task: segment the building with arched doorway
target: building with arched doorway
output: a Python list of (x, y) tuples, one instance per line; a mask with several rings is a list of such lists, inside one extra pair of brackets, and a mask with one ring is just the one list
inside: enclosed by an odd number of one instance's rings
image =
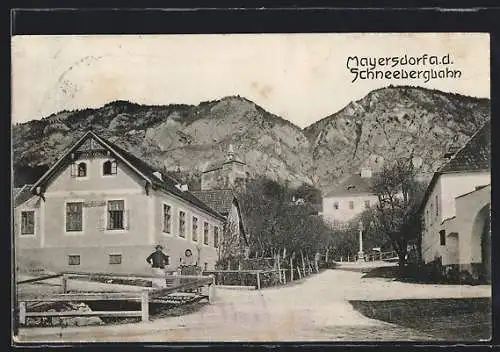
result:
[(422, 227), (421, 246), (422, 260), (424, 264), (439, 264), (443, 274), (450, 276), (454, 273), (460, 276), (468, 276), (484, 282), (489, 282), (491, 277), (491, 257), (490, 204), (491, 200), (490, 131), (489, 121), (474, 134), (466, 145), (455, 153), (446, 164), (435, 173), (426, 191), (420, 210)]

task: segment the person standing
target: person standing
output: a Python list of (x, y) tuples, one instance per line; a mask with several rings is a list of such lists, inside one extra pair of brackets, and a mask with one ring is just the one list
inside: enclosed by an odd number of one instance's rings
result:
[(151, 265), (152, 269), (152, 273), (156, 276), (152, 281), (154, 286), (161, 288), (166, 287), (165, 266), (169, 264), (169, 257), (163, 253), (163, 247), (159, 244), (155, 246), (155, 251), (149, 255), (146, 259), (147, 263)]

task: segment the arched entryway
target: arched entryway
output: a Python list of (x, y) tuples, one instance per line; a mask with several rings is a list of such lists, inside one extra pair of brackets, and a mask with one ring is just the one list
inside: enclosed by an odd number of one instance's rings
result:
[(486, 204), (478, 213), (475, 219), (473, 228), (472, 237), (473, 241), (479, 241), (481, 249), (481, 254), (480, 263), (481, 267), (479, 268), (480, 276), (481, 281), (489, 283), (491, 282), (491, 232), (490, 209), (490, 204)]

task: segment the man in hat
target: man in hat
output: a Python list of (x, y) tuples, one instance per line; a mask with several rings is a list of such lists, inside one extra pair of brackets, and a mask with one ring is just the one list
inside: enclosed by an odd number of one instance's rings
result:
[(155, 251), (149, 255), (146, 259), (147, 263), (152, 266), (152, 271), (153, 275), (158, 276), (152, 280), (154, 286), (159, 287), (166, 287), (165, 268), (165, 266), (169, 264), (169, 257), (164, 254), (162, 250), (164, 249), (160, 244), (155, 246)]

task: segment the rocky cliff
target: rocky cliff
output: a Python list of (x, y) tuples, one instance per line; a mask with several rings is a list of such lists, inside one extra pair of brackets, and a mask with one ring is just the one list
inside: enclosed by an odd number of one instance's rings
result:
[(146, 106), (123, 101), (112, 102), (100, 108), (75, 111), (63, 111), (42, 119), (15, 125), (12, 132), (14, 175), (16, 184), (31, 182), (86, 130), (91, 129), (158, 167), (196, 178), (208, 162), (224, 158), (229, 144), (233, 144), (239, 157), (246, 162), (251, 175), (264, 175), (296, 185), (305, 182), (326, 189), (342, 177), (358, 170), (362, 166), (378, 167), (386, 160), (411, 156), (421, 159), (423, 171), (432, 172), (440, 165), (445, 147), (454, 140), (458, 144), (464, 143), (481, 124), (489, 118), (489, 100), (475, 98), (412, 87), (388, 87), (373, 91), (359, 101), (352, 102), (339, 112), (324, 118), (304, 129), (266, 111), (254, 103), (242, 97), (234, 96), (193, 105)]

